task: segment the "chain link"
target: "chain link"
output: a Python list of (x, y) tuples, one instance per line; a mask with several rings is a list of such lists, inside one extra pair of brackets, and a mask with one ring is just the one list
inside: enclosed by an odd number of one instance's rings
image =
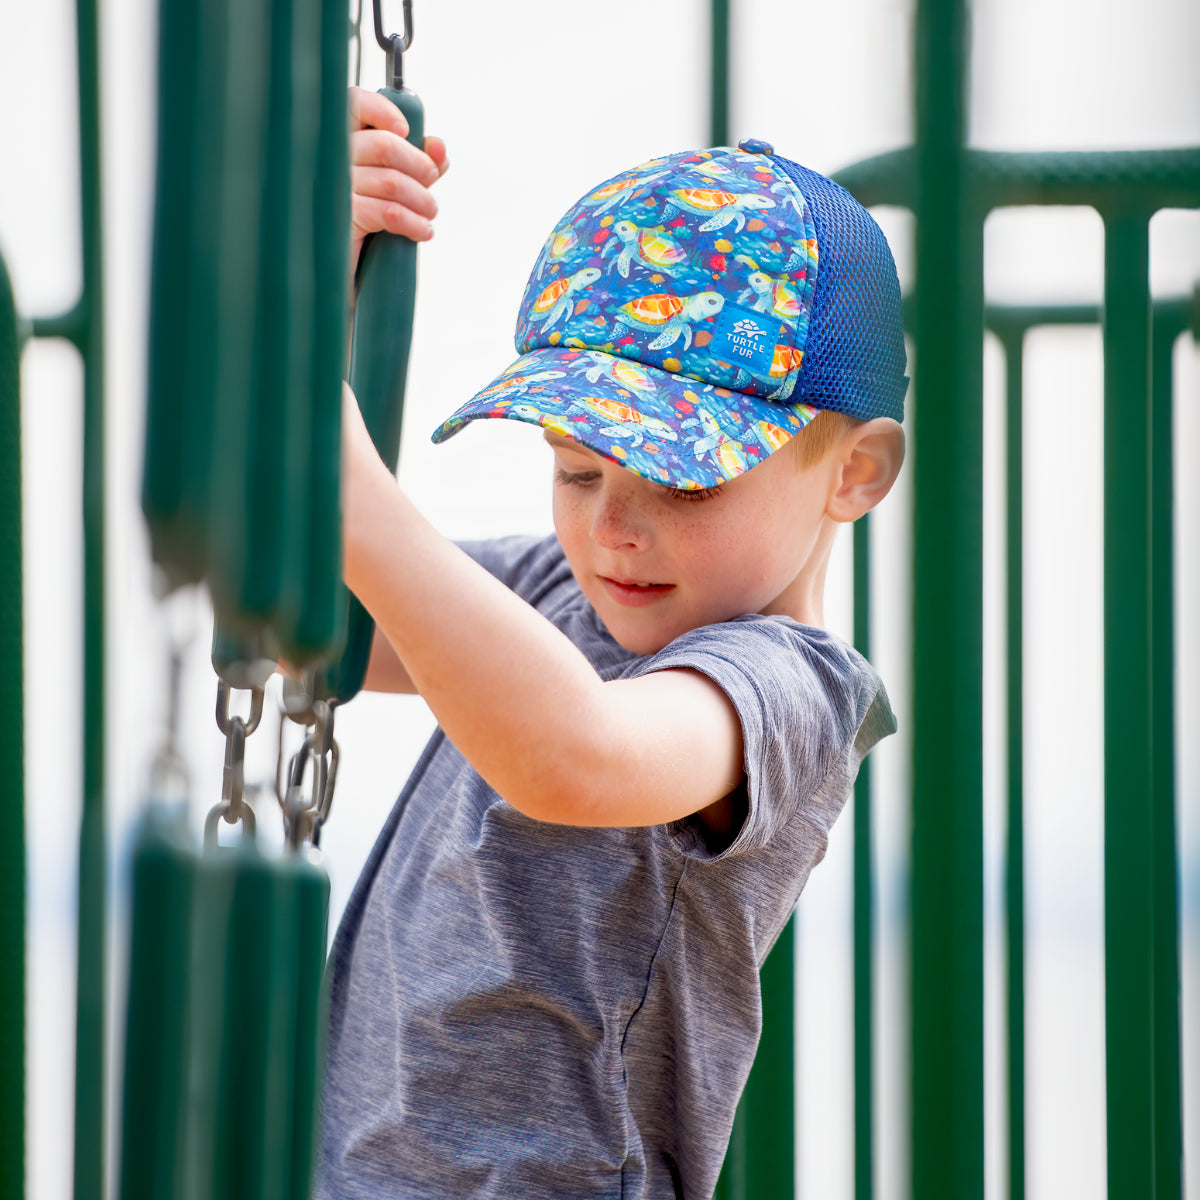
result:
[(218, 727), (226, 738), (221, 800), (207, 815), (205, 825), (205, 844), (211, 846), (216, 844), (218, 821), (223, 818), (229, 824), (241, 823), (243, 837), (254, 839), (256, 827), (253, 810), (245, 801), (245, 739), (256, 730), (261, 720), (264, 702), (263, 688), (252, 688), (249, 719), (229, 713), (231, 686), (223, 679), (218, 681), (216, 706), (216, 719)]
[[(286, 690), (279, 732), (279, 752), (276, 774), (276, 795), (282, 811), (287, 845), (298, 850), (306, 841), (319, 848), (321, 829), (328, 817), (332, 803), (339, 759), (339, 748), (333, 736), (335, 706), (322, 700), (314, 700), (297, 687)], [(287, 761), (284, 749), (284, 717), (306, 728), (304, 740), (297, 752)], [(311, 782), (306, 794), (305, 775), (311, 763)]]

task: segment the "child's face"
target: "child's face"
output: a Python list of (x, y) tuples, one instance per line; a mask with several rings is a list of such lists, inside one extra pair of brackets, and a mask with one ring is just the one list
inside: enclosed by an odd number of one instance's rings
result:
[(617, 642), (637, 654), (655, 653), (686, 631), (748, 613), (786, 613), (805, 620), (785, 596), (813, 554), (823, 525), (832, 476), (828, 461), (800, 471), (792, 454), (777, 452), (745, 474), (706, 492), (681, 492), (648, 481), (568, 439), (547, 432), (556, 460), (553, 509), (556, 530), (577, 582)]

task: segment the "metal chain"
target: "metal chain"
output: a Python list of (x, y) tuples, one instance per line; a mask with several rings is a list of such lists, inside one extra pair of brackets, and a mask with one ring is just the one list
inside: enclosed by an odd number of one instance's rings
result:
[(255, 835), (256, 824), (252, 808), (244, 801), (245, 785), (245, 739), (257, 729), (262, 717), (264, 693), (262, 688), (251, 688), (251, 705), (249, 719), (244, 719), (239, 715), (230, 715), (229, 706), (231, 686), (222, 678), (218, 683), (216, 707), (217, 726), (226, 738), (221, 801), (208, 812), (205, 824), (205, 844), (211, 846), (216, 844), (218, 821), (223, 819), (230, 824), (241, 823), (243, 836), (252, 839)]
[[(286, 842), (291, 849), (299, 849), (307, 841), (315, 848), (319, 847), (321, 829), (328, 817), (332, 803), (339, 759), (339, 748), (333, 737), (334, 706), (322, 700), (315, 700), (294, 686), (286, 690), (279, 731), (279, 752), (276, 774), (276, 793), (283, 817)], [(305, 740), (284, 768), (284, 717), (306, 728)], [(311, 762), (311, 783), (307, 793), (304, 785), (305, 773)]]

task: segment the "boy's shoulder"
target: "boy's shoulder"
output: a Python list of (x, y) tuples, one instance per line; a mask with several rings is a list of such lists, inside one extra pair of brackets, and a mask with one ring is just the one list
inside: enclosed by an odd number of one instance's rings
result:
[(535, 606), (548, 587), (558, 586), (570, 577), (570, 569), (556, 534), (545, 535), (509, 535), (496, 538), (461, 541), (457, 543), (467, 554), (513, 591)]

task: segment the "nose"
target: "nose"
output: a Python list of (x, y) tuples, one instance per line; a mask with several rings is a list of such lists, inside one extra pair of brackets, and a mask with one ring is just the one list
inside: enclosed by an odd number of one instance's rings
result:
[(590, 533), (595, 542), (606, 549), (643, 549), (649, 544), (652, 527), (644, 504), (640, 502), (636, 481), (611, 478), (604, 481), (600, 489), (593, 514)]

